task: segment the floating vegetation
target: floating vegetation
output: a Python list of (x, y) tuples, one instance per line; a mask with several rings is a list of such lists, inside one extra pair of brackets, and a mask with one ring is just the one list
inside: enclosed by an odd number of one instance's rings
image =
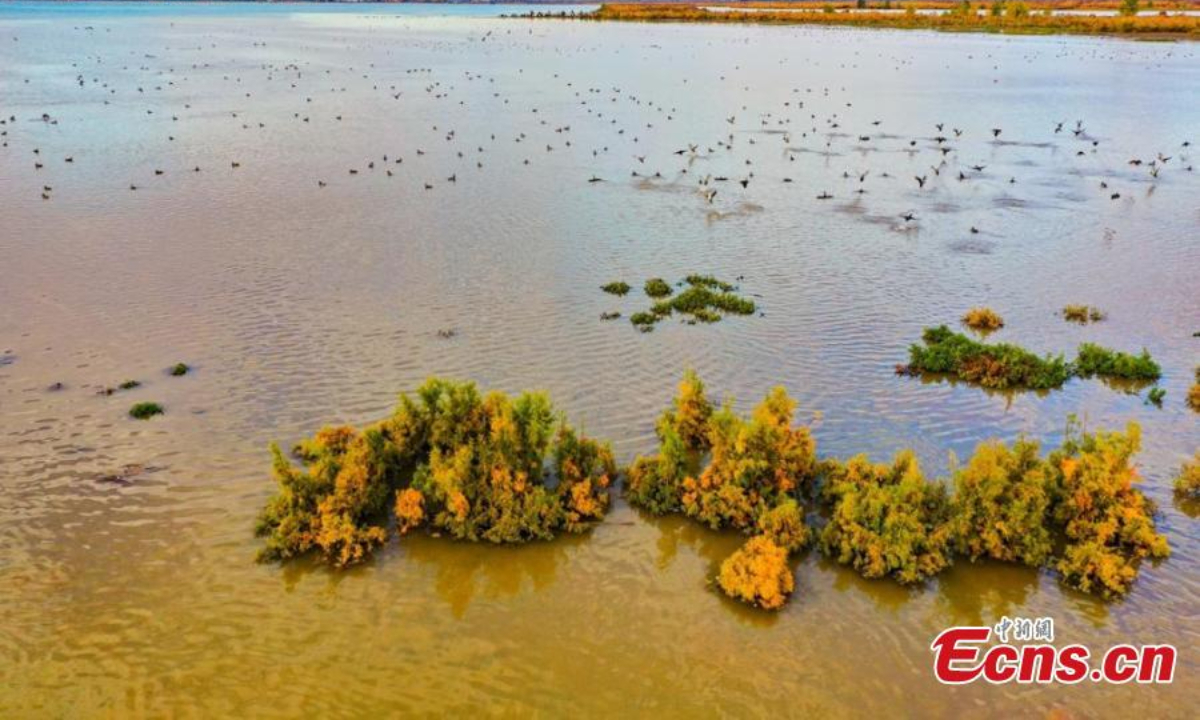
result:
[(621, 281), (615, 281), (602, 286), (601, 288), (604, 292), (618, 296), (624, 296), (632, 289), (628, 283)]
[(137, 380), (126, 380), (118, 385), (118, 389), (123, 390), (127, 390), (136, 388), (141, 386), (141, 382)]
[(1061, 355), (1040, 357), (1018, 346), (1010, 344), (985, 344), (942, 326), (924, 329), (922, 337), (924, 344), (910, 346), (910, 364), (896, 366), (897, 375), (944, 374), (991, 389), (1049, 389), (1061, 387), (1072, 376), (1087, 378), (1094, 376), (1140, 381), (1155, 381), (1161, 376), (1161, 370), (1145, 350), (1136, 356), (1088, 343), (1080, 345), (1076, 361), (1068, 364)]
[(782, 607), (794, 589), (793, 573), (787, 563), (788, 551), (761, 534), (748, 539), (745, 544), (722, 562), (717, 580), (719, 587), (728, 596), (766, 610), (776, 610)]
[(1064, 307), (1061, 312), (1065, 320), (1081, 324), (1085, 324), (1099, 322), (1106, 318), (1106, 314), (1096, 307), (1085, 305), (1076, 305), (1072, 304)]
[(147, 420), (156, 415), (164, 414), (164, 409), (160, 404), (153, 402), (141, 402), (132, 406), (129, 411), (129, 415), (136, 419), (143, 420)]
[(720, 280), (710, 275), (691, 274), (685, 278), (685, 282), (693, 286), (705, 287), (711, 289), (719, 290), (723, 292), (730, 292), (736, 289), (734, 285)]
[(360, 431), (347, 427), (325, 428), (293, 450), (302, 467), (296, 467), (273, 445), (274, 473), (279, 489), (260, 514), (256, 532), (267, 540), (259, 555), (261, 560), (282, 560), (317, 550), (330, 565), (342, 567), (365, 560), (388, 536), (389, 511), (394, 512), (400, 535), (424, 526), (460, 540), (514, 543), (553, 538), (558, 532), (581, 532), (603, 517), (608, 507), (608, 487), (618, 472), (608, 446), (577, 434), (540, 393), (525, 393), (514, 398), (495, 392), (481, 396), (473, 383), (458, 383), (434, 378), (418, 388), (415, 399), (404, 395), (392, 417)]
[(910, 347), (910, 364), (896, 368), (899, 374), (935, 373), (949, 375), (993, 389), (1047, 389), (1061, 387), (1071, 375), (1071, 369), (1061, 355), (1040, 357), (1020, 347), (1009, 344), (985, 344), (953, 331), (944, 325), (934, 328), (927, 328), (923, 333), (924, 346), (915, 344)]
[(187, 364), (180, 362), (170, 368), (169, 375), (177, 377), (186, 375), (190, 371), (190, 367)]
[(1191, 409), (1200, 413), (1200, 367), (1197, 367), (1194, 372), (1194, 382), (1189, 389), (1187, 397), (1187, 403)]
[(981, 332), (989, 332), (997, 330), (1004, 326), (1004, 322), (1001, 316), (992, 309), (985, 307), (976, 307), (969, 310), (962, 318), (962, 323), (973, 330)]
[(898, 453), (891, 465), (870, 463), (864, 454), (843, 463), (834, 463), (822, 493), (823, 499), (832, 506), (831, 516), (820, 537), (821, 546), (826, 555), (840, 563), (852, 566), (867, 578), (891, 577), (903, 584), (919, 583), (951, 564), (953, 529), (950, 500), (943, 485), (925, 479), (912, 451)]
[(1074, 366), (1076, 375), (1086, 378), (1095, 375), (1103, 377), (1134, 380), (1155, 381), (1161, 377), (1161, 368), (1151, 358), (1146, 349), (1136, 356), (1112, 350), (1090, 343), (1080, 345)]
[(644, 290), (647, 295), (652, 298), (661, 298), (671, 295), (673, 291), (671, 287), (666, 281), (661, 278), (653, 278), (646, 281), (644, 286)]
[(1150, 389), (1147, 395), (1147, 402), (1156, 406), (1161, 407), (1166, 393), (1166, 389), (1155, 387)]
[(1183, 464), (1174, 482), (1174, 489), (1177, 496), (1192, 500), (1200, 500), (1200, 450), (1198, 450), (1191, 460), (1187, 461)]

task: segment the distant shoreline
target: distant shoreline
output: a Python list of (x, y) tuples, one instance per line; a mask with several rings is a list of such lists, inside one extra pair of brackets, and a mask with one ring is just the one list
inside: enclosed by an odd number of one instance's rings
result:
[(1179, 13), (1200, 13), (1200, 2), (1139, 3), (1142, 14), (1122, 14), (1122, 3), (1105, 0), (1080, 1), (1052, 0), (965, 2), (895, 2), (885, 0), (849, 2), (738, 2), (604, 3), (596, 11), (545, 13), (534, 11), (514, 17), (541, 19), (566, 19), (584, 21), (813, 25), (892, 29), (906, 29), (997, 34), (1110, 36), (1149, 40), (1200, 40), (1200, 15)]

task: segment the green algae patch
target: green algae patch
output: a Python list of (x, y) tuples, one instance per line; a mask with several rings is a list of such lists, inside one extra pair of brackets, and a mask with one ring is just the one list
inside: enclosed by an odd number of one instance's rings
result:
[(403, 396), (392, 417), (360, 431), (347, 427), (324, 428), (292, 451), (299, 467), (272, 445), (277, 491), (260, 514), (255, 532), (266, 540), (259, 560), (282, 560), (313, 552), (337, 568), (364, 561), (389, 538), (392, 519), (400, 535), (422, 528), (460, 540), (512, 543), (552, 539), (556, 534), (582, 532), (604, 517), (609, 505), (608, 487), (618, 472), (608, 445), (586, 438), (569, 425), (542, 393), (524, 393), (514, 398), (495, 392), (481, 395), (473, 384), (431, 378), (417, 390), (415, 398)]

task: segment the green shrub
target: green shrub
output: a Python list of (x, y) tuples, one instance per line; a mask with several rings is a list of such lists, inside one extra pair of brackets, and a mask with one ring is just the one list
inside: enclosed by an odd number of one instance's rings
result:
[(666, 281), (661, 278), (653, 278), (646, 281), (644, 286), (644, 290), (647, 295), (652, 298), (661, 298), (672, 294), (672, 288)]
[(602, 286), (601, 288), (604, 292), (618, 296), (623, 296), (627, 294), (631, 288), (630, 288), (629, 284), (622, 281), (615, 281)]
[(171, 368), (169, 372), (171, 376), (183, 376), (187, 374), (190, 369), (188, 365), (184, 363), (177, 363)]
[(787, 565), (788, 552), (763, 535), (751, 538), (740, 548), (722, 563), (717, 581), (719, 586), (726, 595), (762, 609), (773, 610), (781, 608), (794, 589), (794, 580), (791, 569)]
[(1191, 499), (1200, 499), (1200, 450), (1198, 450), (1190, 461), (1186, 461), (1182, 466), (1179, 473), (1174, 482), (1174, 488), (1177, 495)]
[(943, 325), (935, 328), (927, 328), (923, 334), (924, 346), (915, 344), (910, 347), (910, 363), (905, 372), (945, 374), (992, 389), (1045, 389), (1061, 387), (1070, 376), (1070, 368), (1062, 357), (1040, 357), (1016, 345), (980, 343)]
[(788, 498), (761, 514), (757, 522), (757, 531), (763, 536), (768, 538), (775, 544), (790, 553), (798, 552), (808, 545), (811, 538), (810, 530), (804, 521), (804, 515), (798, 502), (794, 499)]
[(754, 527), (763, 513), (785, 501), (813, 479), (816, 464), (815, 443), (807, 427), (792, 427), (796, 404), (782, 387), (775, 387), (746, 420), (736, 415), (728, 405), (713, 413), (710, 419), (708, 436), (711, 443), (711, 460), (698, 477), (688, 476), (683, 479), (681, 501), (684, 513), (715, 529), (725, 527), (746, 530)]
[(416, 397), (403, 396), (393, 416), (359, 433), (348, 427), (326, 428), (297, 446), (295, 454), (304, 467), (296, 468), (273, 446), (275, 477), (279, 489), (260, 515), (256, 531), (267, 540), (259, 558), (277, 561), (318, 549), (330, 564), (341, 567), (362, 561), (387, 538), (388, 510), (394, 510), (401, 534), (423, 525), (461, 539), (505, 543), (552, 538), (558, 531), (581, 532), (604, 515), (608, 507), (608, 487), (617, 473), (609, 446), (579, 435), (559, 417), (544, 394), (525, 393), (513, 398), (498, 392), (481, 397), (473, 384), (430, 379), (417, 390)]
[(1152, 381), (1161, 378), (1161, 369), (1151, 358), (1146, 349), (1138, 356), (1108, 349), (1091, 343), (1085, 343), (1079, 346), (1077, 358), (1075, 362), (1075, 372), (1081, 377), (1090, 377), (1094, 375), (1111, 378)]
[(1140, 449), (1140, 427), (1131, 421), (1124, 432), (1079, 433), (1076, 423), (1071, 422), (1063, 446), (1050, 455), (1047, 462), (1056, 496), (1054, 518), (1066, 538), (1066, 549), (1056, 565), (1066, 583), (1083, 591), (1108, 597), (1127, 593), (1137, 575), (1139, 561), (1144, 558), (1164, 558), (1170, 554), (1166, 538), (1156, 532), (1153, 504), (1133, 485), (1138, 481), (1138, 473), (1131, 463), (1132, 456)]
[(919, 583), (941, 571), (951, 563), (953, 529), (950, 502), (943, 485), (925, 480), (911, 451), (898, 453), (891, 466), (871, 463), (864, 454), (843, 463), (834, 463), (822, 494), (831, 507), (830, 519), (820, 534), (821, 546), (827, 556), (842, 564), (851, 565), (867, 578), (891, 577), (904, 584)]
[(143, 420), (147, 420), (156, 415), (163, 414), (164, 410), (160, 404), (153, 402), (140, 402), (132, 406), (129, 411), (129, 415), (136, 419)]
[(1052, 553), (1052, 538), (1047, 526), (1051, 499), (1051, 490), (1045, 466), (1038, 454), (1039, 447), (1036, 442), (1019, 439), (1011, 448), (995, 440), (978, 445), (968, 463), (954, 473), (954, 506), (956, 547), (974, 561), (982, 557), (1009, 562), (1018, 562), (1037, 567), (1046, 562)]

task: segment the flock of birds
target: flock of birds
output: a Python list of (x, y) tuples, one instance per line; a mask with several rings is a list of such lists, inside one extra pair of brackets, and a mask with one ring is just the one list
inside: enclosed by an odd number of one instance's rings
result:
[[(812, 198), (819, 202), (882, 191), (898, 181), (923, 194), (984, 180), (1014, 186), (1020, 181), (1009, 165), (1004, 173), (968, 153), (1002, 153), (1007, 146), (1046, 148), (1050, 158), (1098, 156), (1104, 141), (1081, 120), (1055, 122), (1042, 137), (1010, 139), (1005, 127), (970, 128), (938, 121), (921, 135), (890, 134), (891, 119), (854, 120), (845, 90), (815, 85), (777, 90), (771, 107), (755, 107), (749, 85), (745, 103), (730, 103), (718, 117), (690, 118), (668, 100), (645, 96), (618, 86), (578, 86), (561, 72), (525, 74), (525, 66), (505, 74), (394, 65), (389, 59), (404, 46), (347, 45), (348, 55), (377, 60), (331, 68), (299, 49), (292, 60), (231, 63), (217, 58), (229, 50), (212, 36), (198, 47), (127, 50), (104, 40), (113, 27), (80, 26), (79, 57), (71, 64), (73, 95), (63, 89), (62, 77), (41, 74), (22, 78), (14, 68), (0, 69), (6, 84), (33, 85), (20, 95), (47, 98), (44, 112), (0, 112), (1, 163), (18, 167), (24, 154), (29, 182), (44, 201), (55, 200), (58, 184), (70, 184), (70, 174), (58, 169), (59, 183), (43, 181), (50, 163), (74, 170), (104, 151), (77, 132), (97, 123), (132, 123), (131, 114), (145, 114), (142, 143), (159, 148), (161, 163), (122, 182), (109, 172), (105, 180), (135, 193), (178, 173), (236, 172), (249, 162), (227, 152), (238, 144), (212, 143), (209, 132), (190, 132), (201, 123), (224, 123), (221, 129), (272, 133), (282, 125), (318, 126), (333, 134), (342, 123), (379, 128), (372, 142), (391, 146), (398, 134), (409, 147), (345, 158), (344, 177), (372, 175), (405, 179), (425, 193), (497, 167), (502, 177), (532, 169), (546, 153), (575, 153), (566, 166), (595, 168), (577, 181), (591, 184), (632, 182), (636, 188), (691, 188), (702, 208), (730, 199), (745, 205), (762, 182), (793, 183), (807, 172), (808, 185), (827, 184)], [(1096, 191), (1114, 201), (1123, 197), (1119, 184), (1153, 184), (1170, 171), (1193, 173), (1188, 140), (1170, 139), (1150, 155), (1126, 160), (1137, 176), (1106, 171), (1095, 182)], [(471, 116), (475, 128), (502, 114), (517, 132), (461, 132), (454, 126)], [(338, 176), (314, 162), (308, 182), (320, 189), (338, 186)], [(502, 36), (514, 43), (518, 28), (473, 35), (467, 42), (496, 44)], [(238, 53), (278, 54), (266, 41), (255, 38)], [(886, 161), (871, 167), (875, 156), (904, 158), (905, 174)], [(899, 214), (900, 227), (920, 221), (916, 209)], [(688, 93), (696, 80), (683, 72), (680, 89)], [(808, 154), (825, 160), (819, 167), (797, 161)], [(589, 124), (582, 147), (575, 142), (579, 125)], [(528, 100), (527, 83), (539, 83), (537, 100)], [(209, 158), (181, 166), (180, 156)], [(9, 54), (22, 42), (19, 34), (11, 36)], [(421, 129), (415, 117), (437, 118)], [(620, 175), (621, 158), (628, 158), (628, 175)], [(303, 130), (283, 129), (294, 142)], [(711, 82), (733, 84), (724, 73)], [(495, 152), (501, 143), (512, 144), (507, 152)], [(186, 143), (187, 153), (172, 149)], [(730, 76), (743, 69), (734, 63)]]

